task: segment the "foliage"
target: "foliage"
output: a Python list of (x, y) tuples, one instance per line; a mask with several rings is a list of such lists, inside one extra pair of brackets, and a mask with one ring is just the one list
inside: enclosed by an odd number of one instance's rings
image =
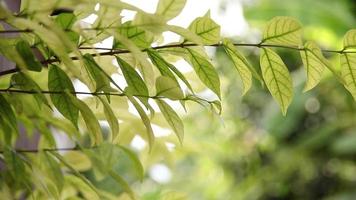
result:
[[(149, 162), (137, 157), (146, 151), (150, 151), (149, 157), (162, 156), (167, 151), (166, 142), (184, 144), (184, 124), (173, 106), (180, 104), (185, 110), (189, 101), (211, 108), (212, 113), (221, 113), (221, 101), (224, 97), (221, 91), (222, 82), (216, 67), (207, 55), (204, 46), (223, 47), (230, 61), (236, 69), (242, 81), (243, 87), (242, 95), (247, 95), (253, 83), (253, 77), (265, 85), (279, 105), (285, 116), (294, 96), (292, 77), (286, 65), (275, 49), (279, 48), (299, 51), (308, 77), (304, 89), (305, 93), (313, 88), (320, 82), (324, 68), (329, 69), (340, 83), (356, 98), (356, 30), (349, 30), (344, 37), (344, 45), (342, 50), (321, 50), (314, 41), (302, 42), (302, 25), (292, 17), (275, 17), (268, 22), (263, 32), (261, 42), (257, 44), (233, 43), (231, 38), (221, 38), (219, 25), (211, 19), (209, 12), (193, 21), (187, 29), (180, 27), (169, 25), (167, 21), (178, 15), (185, 5), (186, 0), (159, 0), (155, 14), (145, 12), (125, 2), (100, 0), (64, 1), (39, 1), (22, 1), (20, 13), (11, 13), (2, 3), (0, 9), (0, 19), (16, 29), (12, 31), (0, 26), (1, 33), (16, 34), (15, 37), (0, 38), (0, 54), (16, 64), (16, 70), (1, 72), (0, 115), (2, 160), (5, 164), (1, 172), (1, 195), (16, 198), (53, 199), (79, 198), (90, 199), (115, 199), (138, 198), (134, 191), (134, 184), (144, 178), (143, 166)], [(260, 71), (256, 69), (236, 46), (249, 46), (260, 48)], [(40, 135), (40, 140), (36, 149), (19, 149), (16, 143), (22, 139), (22, 129), (29, 135)], [(171, 129), (178, 137), (163, 140), (155, 136), (153, 125)], [(128, 146), (137, 134), (147, 142), (148, 146), (137, 152)], [(170, 44), (162, 43), (161, 38), (164, 31), (173, 32), (181, 36), (181, 40)], [(323, 52), (340, 54), (340, 72), (323, 56)], [(193, 78), (188, 74), (182, 72), (174, 62), (178, 60), (183, 60), (190, 64), (195, 73)], [(64, 132), (74, 146), (67, 148), (60, 148), (61, 144), (56, 142), (54, 136)], [(114, 38), (113, 47), (103, 52), (96, 51), (104, 49), (95, 48), (95, 44), (110, 37)], [(136, 11), (134, 19), (124, 22), (119, 14), (125, 10)], [(94, 13), (97, 17), (93, 24), (84, 24), (82, 19)], [(77, 89), (75, 83), (84, 83), (86, 91)], [(117, 75), (126, 81), (119, 82), (114, 79)], [(209, 94), (209, 99), (202, 95), (206, 90)], [(178, 194), (170, 198), (177, 199)]]

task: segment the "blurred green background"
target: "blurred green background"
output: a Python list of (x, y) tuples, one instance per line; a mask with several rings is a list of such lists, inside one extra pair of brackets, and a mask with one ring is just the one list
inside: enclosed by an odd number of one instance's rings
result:
[[(356, 199), (356, 105), (352, 98), (344, 88), (328, 71), (317, 88), (305, 93), (301, 92), (306, 79), (299, 52), (277, 49), (292, 74), (295, 90), (295, 97), (286, 117), (282, 116), (277, 105), (265, 89), (255, 79), (253, 89), (241, 98), (241, 83), (235, 70), (222, 49), (218, 48), (214, 54), (222, 80), (223, 98), (223, 112), (221, 118), (210, 111), (196, 105), (189, 106), (189, 113), (185, 119), (185, 138), (183, 146), (177, 146), (174, 150), (153, 160), (160, 170), (156, 170), (163, 179), (155, 180), (155, 172), (136, 188), (145, 200), (166, 199), (263, 199), (267, 200), (292, 199)], [(346, 31), (356, 27), (356, 0), (256, 0), (242, 2), (244, 15), (251, 29), (261, 29), (271, 17), (283, 15), (294, 16), (305, 26), (304, 35), (305, 40), (315, 40), (322, 48), (339, 49), (342, 43), (342, 38)], [(254, 49), (240, 48), (258, 71), (259, 68), (259, 51)], [(338, 54), (325, 54), (338, 69)], [(225, 0), (220, 3), (221, 12), (236, 1)], [(237, 37), (241, 41), (245, 41), (245, 37)]]

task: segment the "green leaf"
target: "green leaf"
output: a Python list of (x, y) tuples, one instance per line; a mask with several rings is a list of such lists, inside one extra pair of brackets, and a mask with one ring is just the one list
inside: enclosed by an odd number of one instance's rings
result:
[(167, 76), (171, 78), (176, 81), (174, 74), (170, 71), (173, 71), (184, 83), (192, 92), (193, 90), (190, 84), (181, 72), (173, 65), (169, 63), (160, 56), (159, 53), (152, 49), (148, 49), (147, 52), (151, 60), (158, 69), (163, 76)]
[(131, 160), (133, 163), (136, 171), (141, 181), (143, 180), (144, 176), (144, 169), (139, 159), (135, 153), (133, 151), (126, 147), (125, 146), (117, 145), (117, 147), (121, 149)]
[(87, 178), (72, 167), (60, 154), (54, 151), (50, 151), (49, 153), (55, 157), (64, 165), (77, 177), (80, 179), (86, 184), (99, 196), (100, 196), (100, 194), (98, 190), (96, 188)]
[(117, 141), (119, 132), (119, 124), (118, 120), (108, 102), (99, 96), (98, 97), (103, 104), (104, 112), (105, 116), (110, 126), (111, 130), (111, 141), (115, 143)]
[[(18, 133), (18, 129), (17, 120), (15, 114), (12, 109), (10, 105), (4, 97), (0, 93), (0, 111), (1, 121), (5, 123), (11, 127), (16, 133)], [(4, 126), (3, 129), (4, 131), (8, 131), (9, 130), (5, 130)]]
[(220, 41), (220, 26), (210, 18), (210, 12), (207, 12), (205, 16), (196, 18), (190, 25), (188, 29), (190, 30), (202, 38), (203, 43), (208, 45), (210, 44), (214, 44)]
[(113, 32), (115, 39), (125, 46), (130, 52), (137, 62), (138, 69), (139, 69), (142, 75), (148, 86), (150, 86), (150, 87), (154, 85), (154, 74), (152, 66), (148, 61), (146, 56), (141, 50), (141, 49), (136, 46), (133, 41), (123, 36), (116, 32)]
[(70, 29), (72, 26), (76, 21), (76, 16), (72, 13), (62, 13), (58, 15), (55, 19), (55, 21), (61, 28), (66, 29)]
[(348, 53), (344, 52), (344, 53), (340, 55), (341, 71), (341, 76), (344, 80), (344, 85), (346, 89), (350, 92), (355, 100), (356, 100), (356, 54)]
[(61, 92), (59, 94), (55, 94), (51, 93), (50, 96), (51, 100), (54, 105), (63, 116), (69, 120), (77, 127), (78, 117), (79, 113), (79, 109), (73, 104), (69, 95), (63, 92), (67, 91), (71, 92), (75, 92), (73, 85), (71, 81), (65, 72), (58, 67), (54, 65), (51, 65), (49, 69), (48, 78), (48, 87), (50, 91), (59, 92)]
[(32, 52), (30, 45), (26, 41), (22, 40), (20, 40), (16, 45), (16, 49), (19, 54), (23, 60), (26, 64), (26, 68), (31, 71), (36, 71), (38, 72), (42, 70), (42, 64), (37, 60)]
[(87, 130), (91, 139), (91, 144), (94, 145), (99, 144), (103, 142), (103, 139), (100, 125), (97, 119), (94, 114), (88, 106), (83, 102), (72, 95), (68, 93), (69, 94), (67, 94), (72, 104), (78, 108), (86, 124), (87, 128)]
[(299, 46), (301, 43), (301, 35), (302, 27), (300, 23), (295, 19), (291, 17), (284, 17), (279, 16), (281, 17), (275, 17), (267, 23), (266, 29), (264, 30), (263, 35), (263, 39), (261, 43), (268, 44), (273, 44), (290, 45)]
[(328, 62), (327, 61), (323, 56), (321, 51), (319, 47), (313, 42), (307, 42), (304, 46), (305, 50), (300, 52), (301, 54), (302, 60), (305, 67), (305, 70), (307, 74), (307, 80), (303, 91), (305, 92), (315, 87), (320, 81), (322, 77), (324, 69), (326, 67), (324, 63)]
[(101, 91), (108, 92), (112, 91), (112, 88), (110, 86), (110, 81), (107, 77), (103, 72), (99, 65), (97, 64), (91, 54), (85, 54), (83, 57), (86, 68), (91, 76), (95, 81), (96, 85), (96, 92)]
[[(130, 21), (126, 22), (119, 27), (118, 31), (122, 36), (127, 38), (131, 40), (137, 47), (142, 48), (146, 48), (150, 47), (150, 46), (153, 41), (153, 36), (138, 26), (132, 25), (132, 23), (133, 22)], [(120, 43), (121, 42), (115, 40), (114, 43), (113, 47), (116, 48), (125, 48), (125, 46)]]
[(23, 183), (27, 180), (26, 177), (28, 176), (25, 170), (25, 165), (23, 160), (18, 156), (16, 152), (11, 149), (6, 147), (4, 151), (3, 155), (6, 165), (6, 167), (9, 173), (13, 176), (15, 181), (19, 183)]
[(183, 9), (186, 3), (186, 0), (160, 0), (157, 6), (156, 13), (157, 15), (161, 15), (162, 16), (167, 20), (169, 20), (177, 16)]
[(146, 127), (147, 133), (147, 137), (150, 151), (151, 151), (154, 141), (154, 136), (150, 121), (148, 117), (145, 112), (140, 105), (136, 100), (135, 98), (129, 95), (127, 97), (129, 100), (133, 105), (139, 114), (143, 122), (145, 127)]
[(344, 49), (351, 48), (356, 48), (356, 29), (352, 29), (350, 30), (345, 34), (344, 39)]
[(128, 85), (130, 89), (130, 91), (129, 91), (131, 95), (138, 95), (147, 96), (149, 95), (147, 86), (140, 76), (133, 67), (132, 67), (126, 62), (122, 59), (117, 56), (116, 58), (120, 68)]
[(156, 79), (156, 88), (157, 96), (163, 96), (169, 98), (173, 100), (179, 100), (184, 98), (184, 95), (180, 87), (179, 88), (179, 84), (169, 77), (165, 76), (161, 76)]
[(181, 144), (182, 144), (184, 136), (184, 125), (182, 121), (179, 117), (177, 113), (164, 101), (159, 99), (156, 100), (158, 106), (162, 113), (164, 117), (170, 126), (176, 134)]
[(22, 72), (14, 74), (11, 78), (11, 85), (12, 83), (13, 87), (23, 89), (21, 90), (35, 91), (38, 93), (34, 94), (34, 97), (39, 107), (41, 107), (42, 103), (46, 104), (50, 109), (51, 107), (48, 102), (47, 99), (43, 93), (41, 93), (41, 89), (38, 84), (27, 75), (23, 73), (20, 73)]
[(293, 91), (292, 80), (290, 76), (289, 72), (287, 68), (280, 57), (272, 50), (267, 48), (263, 48), (261, 54), (260, 58), (260, 62), (263, 78), (265, 82), (267, 87), (274, 98), (280, 105), (283, 115), (286, 115), (287, 110), (292, 100), (293, 95)]
[(246, 59), (235, 47), (229, 40), (225, 39), (223, 42), (223, 46), (227, 54), (232, 61), (235, 67), (239, 73), (243, 84), (243, 95), (251, 88), (252, 82), (252, 75), (250, 70), (248, 69), (252, 69), (252, 67), (248, 61)]
[(135, 196), (135, 195), (130, 186), (126, 181), (125, 179), (124, 179), (117, 173), (111, 169), (110, 171), (109, 169), (109, 175), (117, 182), (118, 182), (119, 185), (122, 186), (124, 191), (129, 195), (132, 200), (136, 199)]
[(220, 98), (221, 98), (220, 89), (220, 82), (218, 74), (211, 63), (201, 55), (195, 51), (191, 49), (187, 48), (187, 49), (189, 53), (189, 61), (192, 65), (195, 71), (202, 82), (210, 89)]
[(60, 168), (60, 166), (58, 162), (51, 156), (50, 157), (49, 153), (44, 151), (45, 152), (40, 152), (41, 160), (41, 164), (43, 165), (45, 173), (46, 173), (47, 177), (53, 181), (57, 188), (59, 192), (59, 194), (62, 190), (64, 185), (64, 177)]

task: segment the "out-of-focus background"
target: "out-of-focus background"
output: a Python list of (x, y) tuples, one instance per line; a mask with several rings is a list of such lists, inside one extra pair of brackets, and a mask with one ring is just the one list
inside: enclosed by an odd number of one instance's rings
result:
[[(241, 93), (241, 82), (233, 66), (221, 49), (210, 49), (222, 78), (223, 102), (222, 118), (197, 105), (189, 105), (189, 113), (185, 118), (185, 137), (183, 146), (173, 146), (170, 151), (140, 155), (148, 167), (148, 177), (136, 187), (143, 199), (149, 200), (160, 199), (272, 199), (356, 199), (356, 105), (352, 98), (330, 73), (325, 71), (324, 77), (318, 87), (306, 93), (301, 92), (306, 78), (299, 52), (279, 49), (278, 51), (292, 74), (295, 89), (295, 97), (289, 109), (286, 118), (282, 116), (277, 105), (266, 90), (255, 79), (253, 88), (242, 98)], [(187, 5), (181, 14), (169, 23), (187, 26), (196, 17), (203, 15), (210, 9), (212, 18), (222, 26), (222, 35), (231, 37), (237, 41), (254, 43), (259, 41), (261, 31), (268, 20), (275, 16), (285, 15), (295, 17), (304, 25), (304, 40), (315, 40), (324, 49), (340, 49), (342, 38), (346, 31), (356, 27), (356, 0), (253, 0), (249, 1), (227, 0), (218, 1), (188, 0)], [(240, 48), (258, 71), (259, 69), (259, 49)], [(137, 1), (136, 5), (148, 11), (155, 10), (156, 1)], [(324, 54), (338, 68), (338, 54)], [(165, 39), (169, 41), (174, 35), (167, 34)]]

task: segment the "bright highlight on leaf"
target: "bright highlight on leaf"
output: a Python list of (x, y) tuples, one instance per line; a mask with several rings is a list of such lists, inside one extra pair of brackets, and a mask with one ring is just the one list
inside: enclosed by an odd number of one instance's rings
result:
[(167, 20), (171, 19), (175, 17), (181, 12), (184, 7), (186, 3), (186, 0), (160, 0), (157, 6), (156, 13), (157, 15), (161, 15), (162, 16)]
[(300, 23), (295, 19), (291, 17), (274, 17), (273, 19), (269, 21), (263, 33), (263, 38), (261, 43), (266, 44), (278, 44), (288, 46), (288, 45), (295, 46), (299, 46), (301, 43), (301, 35), (302, 27)]
[(292, 80), (290, 76), (289, 72), (279, 55), (270, 49), (264, 47), (261, 52), (260, 58), (260, 62), (263, 78), (268, 89), (274, 98), (279, 104), (282, 111), (283, 115), (286, 115), (287, 110), (292, 100), (293, 95), (293, 91)]
[(350, 30), (345, 34), (344, 39), (344, 47), (345, 49), (350, 48), (356, 48), (356, 29), (351, 29), (353, 30)]
[(233, 43), (226, 39), (223, 42), (224, 48), (227, 54), (232, 61), (235, 67), (239, 73), (242, 81), (243, 83), (243, 90), (242, 94), (245, 95), (247, 91), (251, 88), (252, 80), (252, 75), (249, 69), (250, 68), (252, 68), (252, 66), (250, 66), (250, 64), (242, 54), (237, 50), (233, 44)]
[(207, 12), (205, 16), (196, 18), (190, 25), (188, 29), (195, 33), (196, 34), (201, 37), (204, 44), (212, 44), (216, 43), (220, 41), (220, 26), (213, 21), (210, 17), (210, 12)]
[(303, 63), (307, 76), (307, 80), (303, 91), (305, 92), (315, 87), (320, 81), (322, 77), (324, 70), (326, 66), (325, 63), (329, 62), (324, 58), (320, 49), (314, 42), (307, 42), (304, 46), (305, 50), (300, 52)]

